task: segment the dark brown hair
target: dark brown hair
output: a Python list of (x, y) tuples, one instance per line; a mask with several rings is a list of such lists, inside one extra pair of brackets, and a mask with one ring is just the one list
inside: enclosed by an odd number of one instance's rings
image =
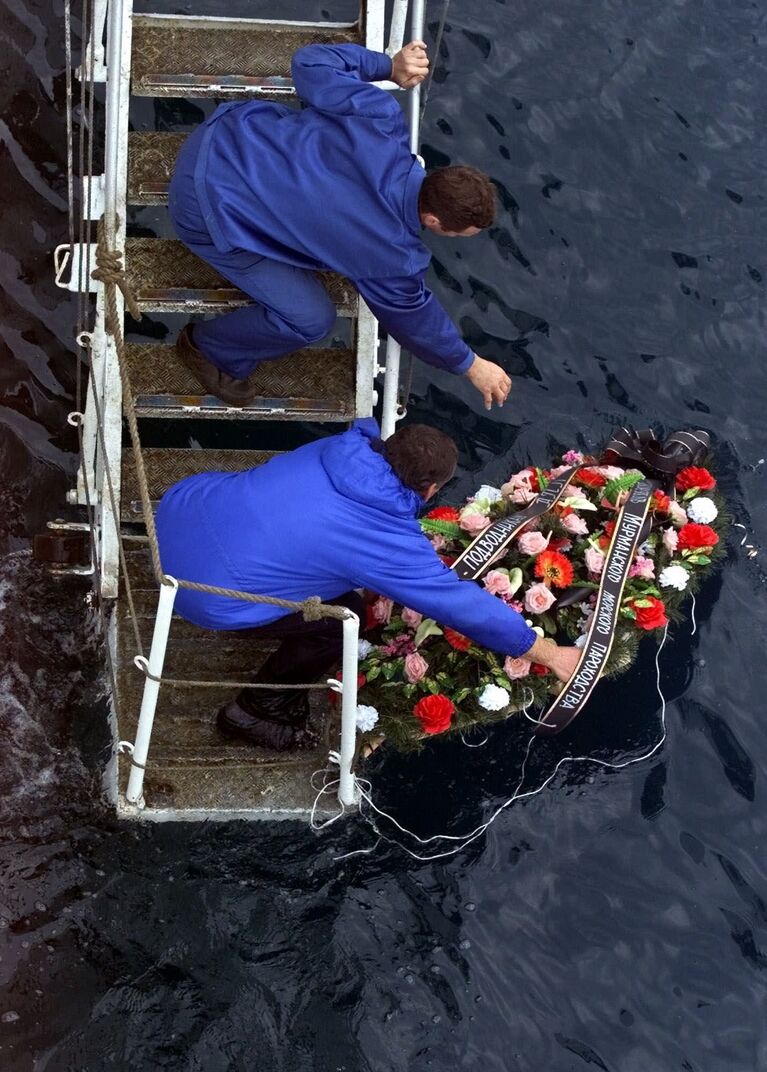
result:
[(495, 218), (496, 198), (495, 187), (486, 174), (477, 169), (467, 166), (450, 166), (429, 172), (423, 182), (419, 198), (419, 210), (436, 216), (444, 230), (461, 232), (470, 227), (486, 228), (492, 224)]
[(382, 453), (403, 484), (420, 494), (424, 493), (432, 483), (439, 488), (453, 476), (457, 462), (457, 448), (452, 439), (436, 429), (425, 425), (411, 424), (400, 428), (383, 443)]

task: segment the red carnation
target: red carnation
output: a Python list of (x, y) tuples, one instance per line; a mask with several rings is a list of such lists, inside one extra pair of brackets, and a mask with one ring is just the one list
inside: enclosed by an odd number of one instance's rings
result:
[(719, 538), (715, 531), (709, 526), (695, 523), (687, 523), (679, 530), (678, 539), (678, 550), (694, 550), (713, 547), (719, 542)]
[(420, 723), (425, 734), (434, 734), (444, 732), (450, 727), (452, 716), (456, 709), (452, 701), (446, 696), (441, 694), (423, 696), (413, 708), (413, 713)]
[(544, 676), (550, 672), (549, 668), (542, 664), (533, 662), (530, 668), (530, 673), (537, 676)]
[[(332, 689), (327, 692), (328, 700), (333, 704), (338, 704), (341, 700), (341, 694)], [(362, 688), (365, 685), (367, 680), (365, 674), (361, 671), (359, 671), (357, 681), (358, 690)], [(339, 671), (335, 676), (338, 681), (342, 682), (343, 678), (343, 671)]]
[(450, 568), (456, 560), (456, 556), (450, 556), (439, 554), (438, 556), (443, 563), (443, 564)]
[(612, 521), (608, 521), (604, 523), (604, 534), (599, 537), (598, 541), (600, 548), (604, 550), (609, 546), (614, 530), (616, 526), (616, 522)]
[(543, 580), (548, 585), (566, 589), (573, 581), (573, 567), (567, 558), (562, 554), (556, 551), (547, 550), (540, 553), (535, 560), (535, 575)]
[(582, 469), (573, 478), (573, 483), (580, 483), (592, 487), (602, 487), (608, 482), (604, 476), (589, 469)]
[(716, 480), (706, 468), (700, 467), (686, 467), (679, 472), (676, 477), (676, 486), (678, 490), (685, 492), (694, 488), (701, 490), (709, 490), (716, 486)]
[(453, 507), (447, 506), (433, 508), (426, 516), (427, 519), (435, 520), (439, 520), (458, 523), (460, 515), (458, 510)]
[(444, 630), (444, 636), (448, 643), (455, 649), (461, 651), (466, 651), (471, 647), (472, 642), (469, 638), (446, 626)]
[(670, 497), (662, 492), (655, 490), (653, 497), (653, 508), (656, 512), (667, 513), (670, 505)]
[(634, 612), (636, 616), (636, 626), (643, 630), (650, 631), (665, 626), (668, 622), (662, 600), (652, 596), (648, 596), (642, 599), (632, 601), (628, 605)]

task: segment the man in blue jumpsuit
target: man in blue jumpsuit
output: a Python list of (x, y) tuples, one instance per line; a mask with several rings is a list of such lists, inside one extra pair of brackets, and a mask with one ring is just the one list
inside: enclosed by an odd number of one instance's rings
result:
[[(564, 682), (574, 669), (580, 652), (539, 638), (518, 613), (472, 581), (464, 581), (444, 565), (416, 520), (424, 505), (454, 473), (457, 455), (455, 443), (443, 433), (422, 425), (406, 425), (382, 443), (375, 420), (367, 418), (341, 434), (318, 440), (241, 473), (207, 473), (187, 478), (167, 491), (157, 511), (157, 527), (163, 570), (178, 578), (297, 602), (314, 594), (363, 614), (361, 600), (355, 589), (369, 589), (399, 602), (503, 655), (524, 656), (551, 668)], [(283, 642), (260, 669), (257, 682), (290, 684), (314, 682), (338, 667), (342, 650), (342, 626), (335, 618), (310, 623), (273, 605), (247, 602), (181, 588), (176, 599), (176, 611), (188, 621), (208, 629), (245, 630)], [(220, 730), (253, 743), (283, 750), (302, 743), (308, 711), (306, 693), (246, 689), (217, 715)]]
[(417, 357), (434, 367), (465, 375), (482, 394), (487, 407), (504, 402), (512, 385), (503, 368), (474, 354), (423, 280), (431, 258), (419, 235), (422, 227), (438, 234), (469, 237), (491, 224), (495, 213), (495, 190), (486, 175), (470, 167), (448, 167), (427, 174), (409, 149), (409, 134), (399, 102), (372, 82), (391, 79), (404, 88), (418, 84), (429, 70), (424, 43), (412, 42), (393, 58), (355, 45), (308, 46), (295, 53), (292, 63), (293, 82), (305, 107), (299, 110), (267, 101), (224, 104), (188, 138), (180, 153), (170, 188), (169, 209), (179, 237), (195, 253), (255, 300), (253, 305), (183, 329), (176, 346), (178, 355), (208, 390), (232, 405), (246, 405), (255, 395), (246, 378), (257, 365), (323, 339), (330, 331), (337, 313), (314, 272), (328, 267), (350, 278), (384, 328)]

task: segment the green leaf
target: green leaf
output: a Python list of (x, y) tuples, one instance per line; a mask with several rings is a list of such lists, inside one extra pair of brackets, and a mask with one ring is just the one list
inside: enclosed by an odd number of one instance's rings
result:
[(378, 665), (371, 666), (370, 669), (365, 671), (366, 681), (369, 682), (375, 681), (381, 673), (382, 668), (381, 664), (376, 664)]
[(399, 659), (394, 660), (394, 661), (383, 664), (382, 669), (384, 680), (391, 681), (402, 667), (403, 661)]
[(453, 697), (453, 702), (457, 705), (463, 701), (471, 692), (471, 688), (467, 687), (463, 687), (456, 691)]
[(652, 602), (648, 599), (641, 598), (639, 599), (635, 599), (633, 602), (634, 607), (639, 608), (648, 608), (652, 606)]
[(415, 644), (417, 648), (423, 641), (430, 636), (439, 636), (443, 635), (443, 631), (436, 623), (434, 619), (426, 618), (421, 621), (415, 633)]
[(563, 507), (569, 507), (575, 510), (597, 511), (598, 507), (590, 502), (587, 498), (579, 496), (569, 496), (559, 501)]
[(603, 489), (603, 495), (614, 505), (618, 497), (621, 492), (630, 490), (633, 486), (644, 478), (642, 473), (633, 472), (625, 474), (608, 482)]
[(557, 630), (556, 622), (552, 614), (546, 613), (538, 615), (538, 623), (544, 630), (544, 632), (551, 634), (555, 634)]
[(511, 594), (515, 593), (521, 586), (523, 582), (523, 574), (521, 568), (515, 567), (508, 571)]
[(425, 676), (420, 683), (425, 690), (434, 695), (440, 693), (440, 687), (436, 680)]
[(458, 523), (439, 519), (434, 519), (422, 518), (419, 523), (423, 532), (441, 535), (448, 539), (455, 539), (459, 537), (462, 531)]
[(545, 489), (548, 485), (549, 481), (546, 477), (543, 472), (540, 468), (536, 468), (536, 472), (537, 478), (541, 491)]
[(688, 501), (699, 495), (700, 491), (700, 487), (694, 487), (684, 492), (682, 499), (684, 501)]
[(711, 559), (708, 555), (702, 554), (694, 554), (689, 557), (688, 561), (696, 565), (707, 565), (711, 563)]

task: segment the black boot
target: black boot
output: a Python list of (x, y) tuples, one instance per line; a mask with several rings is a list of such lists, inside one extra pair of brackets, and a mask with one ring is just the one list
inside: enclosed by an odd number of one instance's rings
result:
[[(296, 750), (312, 746), (315, 742), (307, 727), (309, 708), (307, 693), (279, 692), (269, 692), (265, 689), (259, 697), (257, 690), (246, 690), (217, 713), (217, 726), (222, 735), (243, 740), (253, 745), (277, 751)], [(255, 693), (256, 699), (250, 699)]]

